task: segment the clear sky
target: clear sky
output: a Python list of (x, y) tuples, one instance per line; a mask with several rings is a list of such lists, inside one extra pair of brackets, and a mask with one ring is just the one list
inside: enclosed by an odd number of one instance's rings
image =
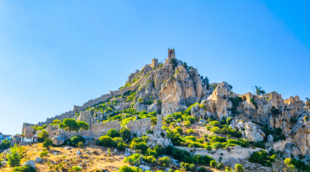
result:
[(117, 89), (124, 84), (129, 74), (149, 63), (154, 57), (162, 61), (167, 58), (167, 48), (175, 48), (177, 58), (198, 69), (200, 74), (209, 78), (211, 82), (217, 82), (226, 81), (233, 86), (233, 91), (240, 94), (253, 91), (251, 87), (257, 85), (263, 87), (267, 92), (276, 91), (282, 94), (283, 98), (298, 95), (303, 100), (310, 95), (309, 87), (310, 59), (310, 19), (309, 1), (261, 1), (257, 0), (219, 1), (158, 0), (154, 1), (136, 0), (132, 1), (118, 0), (79, 1), (75, 0), (58, 1), (40, 0), (27, 1), (21, 0), (0, 0), (0, 132), (7, 134), (14, 134), (21, 133), (23, 122), (35, 123), (70, 110), (76, 105), (81, 105), (87, 101)]

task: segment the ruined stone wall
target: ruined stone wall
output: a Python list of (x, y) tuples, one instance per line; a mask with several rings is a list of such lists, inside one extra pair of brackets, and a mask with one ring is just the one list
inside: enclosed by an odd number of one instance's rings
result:
[(151, 119), (149, 118), (145, 118), (143, 119), (138, 120), (134, 121), (131, 121), (127, 123), (127, 128), (130, 129), (131, 134), (135, 134), (140, 135), (145, 134), (147, 130), (150, 130), (152, 125), (151, 124)]
[[(256, 152), (262, 150), (261, 148), (249, 149), (251, 148), (243, 148), (239, 146), (233, 147), (234, 148), (225, 149), (211, 150), (211, 151), (201, 148), (191, 148), (187, 147), (175, 146), (176, 148), (188, 151), (189, 152), (193, 152), (194, 156), (195, 155), (199, 154), (203, 156), (205, 155), (210, 156), (219, 163), (219, 160), (221, 156), (222, 158), (222, 162), (225, 163), (229, 163), (228, 161), (232, 160), (231, 159), (231, 158), (238, 159), (245, 159), (250, 157), (253, 152)], [(197, 151), (194, 151), (195, 150)]]
[(79, 121), (84, 121), (89, 124), (90, 128), (91, 128), (93, 122), (91, 113), (89, 112), (91, 111), (80, 111), (79, 117), (76, 119)]
[[(83, 110), (89, 106), (92, 106), (101, 102), (104, 102), (109, 99), (115, 96), (118, 96), (123, 94), (127, 91), (133, 91), (137, 89), (138, 87), (136, 84), (135, 86), (129, 87), (127, 87), (121, 90), (114, 91), (110, 91), (110, 94), (106, 94), (101, 96), (101, 97), (94, 99), (90, 100), (82, 105), (83, 106), (77, 106), (75, 107), (79, 107), (79, 111)], [(66, 118), (70, 118), (76, 114), (77, 108), (75, 108), (75, 109), (56, 116), (51, 118), (47, 118), (47, 120), (43, 122), (39, 122), (38, 125), (41, 126), (45, 124), (47, 125), (53, 122), (53, 120), (57, 119), (62, 120)]]
[(59, 125), (53, 125), (49, 124), (46, 129), (46, 130), (48, 133), (49, 138), (51, 139), (59, 134)]
[(186, 109), (186, 106), (178, 104), (180, 103), (176, 101), (173, 102), (163, 103), (162, 102), (161, 116), (162, 114), (165, 118), (168, 114), (169, 115), (175, 112), (181, 111)]
[(103, 134), (107, 133), (109, 130), (113, 128), (117, 130), (118, 132), (120, 129), (120, 124), (118, 120), (114, 121), (109, 121), (105, 123), (100, 122), (98, 123), (94, 123), (91, 127), (90, 131), (94, 133), (98, 133)]

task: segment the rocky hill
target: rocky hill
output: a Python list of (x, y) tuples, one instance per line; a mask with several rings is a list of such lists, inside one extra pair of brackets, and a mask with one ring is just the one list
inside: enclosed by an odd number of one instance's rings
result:
[[(111, 171), (129, 171), (150, 170), (157, 171), (167, 169), (171, 171), (215, 171), (220, 170), (233, 171), (270, 171), (297, 170), (310, 171), (309, 161), (310, 147), (310, 101), (303, 102), (298, 96), (283, 99), (278, 92), (267, 93), (259, 87), (255, 87), (257, 92), (237, 94), (232, 91), (232, 86), (226, 82), (210, 84), (208, 78), (199, 74), (197, 69), (190, 67), (184, 62), (176, 59), (174, 49), (168, 49), (168, 57), (164, 63), (158, 63), (158, 59), (153, 59), (151, 64), (145, 65), (142, 69), (130, 74), (125, 85), (118, 90), (89, 101), (81, 106), (74, 106), (73, 110), (34, 125), (25, 123), (21, 133), (30, 137), (38, 136), (38, 141), (51, 140), (58, 151), (66, 146), (76, 147), (77, 139), (87, 147), (92, 147), (117, 150), (118, 159), (124, 157), (120, 164), (124, 165), (111, 168), (104, 170)], [(91, 161), (98, 161), (91, 164), (87, 163), (83, 160), (76, 163), (69, 161), (61, 170), (65, 171), (71, 169), (73, 165), (87, 171), (97, 170), (106, 166), (100, 155), (98, 159), (94, 156)], [(30, 143), (24, 140), (18, 139), (11, 142), (21, 145)], [(41, 170), (48, 167), (43, 160), (36, 168)], [(65, 163), (58, 159), (55, 164)], [(140, 168), (125, 166), (129, 164)], [(35, 138), (31, 143), (36, 142)]]

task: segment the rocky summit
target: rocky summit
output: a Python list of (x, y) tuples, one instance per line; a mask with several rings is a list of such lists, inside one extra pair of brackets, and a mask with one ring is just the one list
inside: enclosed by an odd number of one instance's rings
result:
[[(117, 90), (88, 101), (80, 106), (74, 105), (73, 110), (64, 113), (35, 124), (24, 123), (22, 127), (22, 134), (14, 137), (11, 142), (12, 148), (2, 149), (0, 170), (9, 171), (13, 169), (40, 171), (118, 171), (122, 172), (159, 171), (175, 172), (184, 171), (234, 171), (238, 172), (247, 171), (310, 171), (310, 120), (310, 100), (303, 101), (297, 96), (283, 99), (281, 95), (275, 91), (268, 93), (259, 86), (254, 86), (254, 93), (234, 93), (232, 85), (224, 81), (220, 83), (210, 83), (208, 78), (199, 73), (197, 69), (176, 58), (174, 49), (168, 49), (168, 56), (164, 63), (159, 63), (157, 59), (153, 59), (151, 63), (130, 74), (125, 84)], [(16, 153), (20, 159), (16, 168), (12, 162)]]

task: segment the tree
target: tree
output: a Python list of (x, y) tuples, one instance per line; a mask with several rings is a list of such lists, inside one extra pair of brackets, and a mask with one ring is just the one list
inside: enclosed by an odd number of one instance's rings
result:
[(235, 164), (235, 172), (244, 172), (244, 169), (242, 165), (240, 164)]
[(58, 125), (62, 122), (58, 119), (57, 119), (53, 120), (52, 126), (53, 125)]
[(217, 164), (218, 163), (214, 160), (211, 160), (210, 165), (210, 167), (215, 168), (216, 168)]
[(44, 147), (49, 150), (49, 147), (52, 146), (53, 143), (51, 139), (47, 138), (46, 138), (43, 144), (43, 148)]
[(113, 128), (109, 130), (106, 135), (107, 135), (113, 138), (116, 137), (118, 137), (119, 134), (117, 130)]
[(48, 132), (46, 130), (42, 130), (40, 134), (38, 134), (38, 139), (41, 143), (42, 142), (47, 138), (48, 138)]
[(256, 86), (254, 86), (255, 90), (255, 92), (257, 95), (261, 95), (266, 94), (266, 91), (261, 89), (263, 88), (262, 87)]
[(77, 122), (78, 128), (81, 130), (85, 130), (86, 132), (89, 128), (89, 124), (84, 121), (79, 121)]
[(106, 147), (112, 147), (116, 146), (114, 141), (113, 140), (110, 136), (104, 135), (105, 136), (101, 136), (97, 141), (97, 145), (103, 146)]
[(17, 153), (18, 147), (16, 143), (13, 148), (12, 146), (9, 154), (8, 152), (6, 155), (7, 160), (8, 158), (8, 163), (10, 167), (12, 167), (19, 166), (20, 164), (20, 156), (18, 152)]
[(125, 142), (128, 142), (131, 138), (130, 130), (127, 128), (122, 128), (120, 131), (120, 135)]
[(11, 142), (7, 139), (5, 139), (5, 141), (4, 139), (0, 145), (0, 149), (4, 149), (2, 150), (10, 148)]
[(119, 142), (117, 145), (117, 149), (120, 151), (124, 151), (127, 146), (125, 143)]
[(71, 131), (69, 132), (74, 131), (78, 131), (79, 129), (78, 123), (77, 123), (75, 119), (69, 118), (67, 118), (63, 120), (64, 121), (60, 123), (59, 126), (60, 128), (65, 130), (67, 131)]
[(206, 88), (208, 91), (210, 89), (209, 85), (209, 81), (208, 77), (204, 76), (206, 77), (201, 76), (202, 84), (202, 86)]
[(85, 141), (85, 138), (79, 135), (76, 135), (72, 137), (69, 141), (69, 145), (76, 147), (77, 147), (79, 142), (82, 142), (84, 145)]

